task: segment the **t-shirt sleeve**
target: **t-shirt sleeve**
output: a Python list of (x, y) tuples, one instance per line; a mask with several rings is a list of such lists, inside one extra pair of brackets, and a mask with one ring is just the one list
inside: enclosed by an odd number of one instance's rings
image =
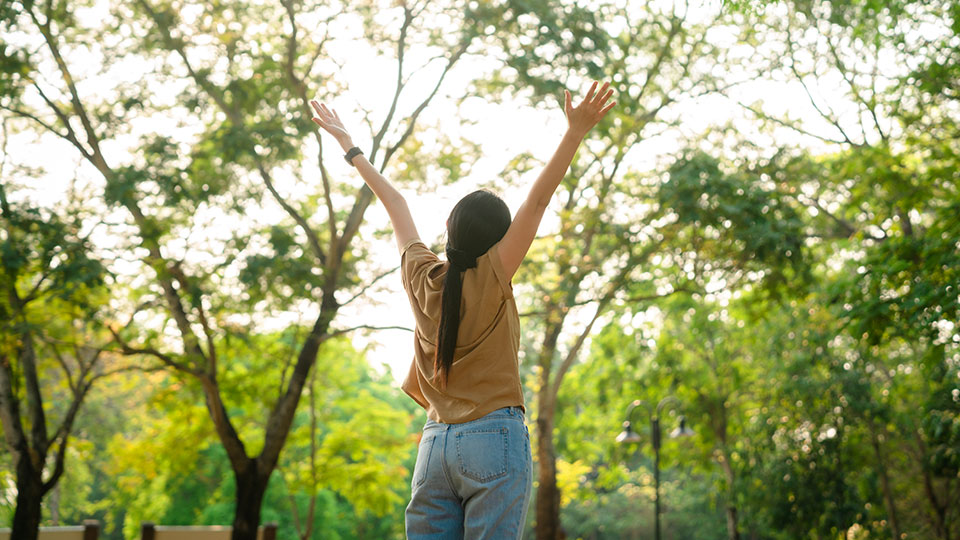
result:
[(429, 272), (432, 267), (440, 261), (439, 257), (434, 253), (420, 240), (413, 240), (405, 245), (401, 253), (401, 278), (405, 289), (416, 297), (422, 302), (423, 298), (417, 293), (425, 290)]
[(415, 359), (411, 363), (409, 371), (401, 386), (404, 392), (422, 407), (425, 409), (429, 409), (429, 405), (423, 394), (419, 381), (417, 369), (417, 363)]
[(486, 254), (489, 258), (489, 262), (498, 283), (505, 299), (509, 299), (513, 298), (513, 293), (511, 280), (511, 276), (508, 276), (502, 265), (501, 259), (499, 255), (499, 242), (491, 247)]

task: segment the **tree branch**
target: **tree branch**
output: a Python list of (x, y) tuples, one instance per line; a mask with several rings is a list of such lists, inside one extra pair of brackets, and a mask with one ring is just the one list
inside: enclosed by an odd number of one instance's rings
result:
[(283, 198), (275, 188), (271, 176), (266, 170), (261, 160), (257, 159), (257, 167), (261, 177), (268, 190), (274, 198), (287, 214), (297, 223), (307, 236), (309, 245), (314, 254), (323, 266), (326, 264), (326, 255), (316, 234), (301, 214), (288, 203)]
[(407, 127), (405, 131), (394, 145), (389, 148), (380, 166), (380, 171), (383, 172), (392, 155), (402, 146), (413, 131), (417, 120), (422, 111), (426, 108), (438, 91), (443, 81), (452, 67), (462, 56), (466, 51), (469, 46), (470, 42), (468, 41), (461, 45), (459, 49), (454, 52), (438, 79), (432, 91), (420, 104), (411, 115), (408, 120)]
[(560, 366), (553, 379), (550, 391), (551, 400), (555, 402), (563, 378), (576, 359), (577, 355), (595, 323), (604, 311), (604, 308), (609, 299), (604, 299), (598, 304), (596, 312), (585, 328), (579, 335), (576, 341), (567, 354)]
[(206, 399), (206, 404), (220, 440), (228, 456), (235, 471), (243, 471), (249, 464), (251, 460), (246, 453), (245, 446), (234, 427), (226, 410), (220, 394), (216, 379), (207, 373), (201, 373), (197, 375), (201, 383)]
[[(32, 332), (28, 329), (20, 331), (20, 347), (19, 360), (25, 385), (27, 409), (30, 425), (30, 441), (34, 452), (44, 453), (48, 445), (48, 435), (46, 421), (39, 384), (36, 361), (36, 352), (34, 348)], [(17, 299), (15, 290), (11, 290), (11, 303), (18, 312), (16, 316), (26, 325), (25, 317), (22, 311), (24, 307)], [(43, 463), (34, 463), (34, 467), (42, 467)], [(30, 456), (38, 460), (40, 454)]]
[(738, 105), (748, 110), (761, 119), (768, 120), (793, 130), (804, 135), (810, 136), (825, 142), (836, 144), (843, 144), (846, 142), (850, 142), (849, 139), (845, 140), (839, 140), (817, 134), (799, 127), (786, 121), (769, 115), (751, 106), (746, 104), (741, 101), (737, 101)]
[[(856, 101), (862, 105), (870, 114), (878, 133), (883, 141), (887, 141), (887, 136), (880, 124), (878, 117), (874, 108), (870, 106), (867, 102), (861, 95), (852, 77), (849, 77), (847, 68), (842, 60), (836, 47), (831, 37), (828, 34), (825, 38), (832, 55), (836, 67), (841, 76), (847, 84)], [(864, 142), (867, 142), (865, 137)]]
[(242, 124), (237, 111), (227, 103), (223, 92), (195, 70), (188, 59), (182, 42), (173, 38), (168, 27), (163, 25), (158, 14), (146, 0), (139, 0), (139, 4), (143, 7), (160, 32), (164, 43), (167, 47), (177, 53), (183, 62), (191, 78), (207, 93), (234, 124), (238, 126)]
[(403, 75), (403, 67), (405, 55), (407, 31), (413, 20), (413, 15), (410, 9), (404, 6), (404, 20), (401, 27), (397, 47), (398, 60), (395, 91), (391, 103), (391, 105), (379, 131), (374, 135), (369, 159), (373, 163), (384, 137), (391, 123), (396, 110), (399, 98), (404, 88)]
[(398, 270), (400, 267), (399, 265), (387, 271), (380, 274), (375, 277), (357, 293), (349, 299), (340, 305), (343, 306), (349, 304), (361, 296), (381, 279), (389, 275)]
[(325, 339), (331, 339), (360, 329), (371, 330), (400, 330), (413, 333), (414, 329), (402, 326), (386, 326), (364, 325), (360, 325), (349, 328), (334, 331), (325, 335)]
[(832, 116), (832, 111), (827, 112), (821, 109), (813, 95), (803, 76), (799, 72), (796, 66), (797, 65), (792, 34), (788, 25), (786, 43), (790, 52), (790, 63), (789, 68), (804, 90), (811, 104), (821, 117), (835, 127), (841, 134), (845, 142), (853, 146), (859, 146), (852, 141), (844, 129), (839, 125), (839, 121)]
[(29, 451), (28, 443), (24, 432), (19, 410), (19, 401), (13, 389), (13, 372), (9, 356), (5, 353), (0, 353), (0, 424), (3, 428), (5, 438), (15, 464), (21, 459), (27, 458)]
[(50, 347), (53, 352), (54, 356), (64, 372), (70, 389), (73, 394), (76, 394), (78, 389), (77, 385), (82, 382), (79, 377), (75, 384), (73, 377), (73, 373), (65, 359), (59, 350), (53, 342), (53, 341), (43, 337), (41, 337)]
[[(107, 165), (99, 147), (99, 139), (85, 110), (80, 100), (78, 90), (71, 74), (62, 56), (51, 32), (49, 14), (45, 23), (41, 24), (34, 13), (32, 9), (28, 9), (31, 18), (40, 31), (60, 71), (64, 81), (68, 88), (74, 112), (80, 120), (87, 137), (87, 142), (92, 150), (92, 154), (84, 153), (87, 158), (91, 160), (98, 169), (106, 169)], [(44, 97), (45, 101), (52, 106), (51, 102)], [(67, 121), (65, 126), (72, 131)], [(57, 107), (53, 107), (57, 112)]]
[(125, 355), (145, 355), (154, 357), (158, 359), (166, 366), (182, 372), (190, 374), (198, 377), (202, 372), (185, 364), (176, 361), (170, 356), (150, 347), (133, 347), (120, 337), (119, 333), (111, 327), (107, 326), (114, 339), (121, 346), (119, 353)]

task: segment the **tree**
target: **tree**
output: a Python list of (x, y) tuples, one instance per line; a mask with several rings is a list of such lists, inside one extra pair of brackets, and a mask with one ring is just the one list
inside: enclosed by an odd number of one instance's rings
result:
[[(767, 126), (775, 141), (789, 133), (793, 140), (759, 157), (746, 151), (741, 134), (724, 156), (724, 167), (755, 176), (730, 199), (726, 179), (703, 167), (705, 197), (674, 196), (673, 209), (698, 232), (704, 223), (715, 230), (694, 250), (715, 267), (736, 263), (767, 242), (776, 259), (800, 255), (814, 285), (796, 287), (797, 272), (779, 275), (763, 269), (762, 276), (791, 285), (772, 295), (751, 293), (752, 324), (770, 327), (768, 346), (758, 342), (752, 346), (778, 362), (766, 369), (769, 409), (753, 412), (748, 431), (750, 469), (744, 469), (758, 488), (744, 501), (770, 530), (790, 530), (786, 536), (835, 534), (854, 528), (888, 532), (893, 539), (909, 533), (949, 539), (956, 526), (953, 479), (957, 464), (944, 444), (955, 444), (957, 431), (956, 348), (948, 334), (958, 317), (955, 289), (956, 241), (960, 234), (952, 218), (957, 197), (956, 95), (945, 88), (956, 75), (955, 10), (952, 6), (908, 2), (854, 5), (835, 2), (796, 2), (754, 20), (744, 38), (774, 45), (757, 51), (757, 76), (787, 82), (810, 103), (809, 116), (789, 118), (763, 103), (741, 101), (742, 106)], [(775, 229), (757, 228), (755, 193), (761, 194), (763, 214), (782, 214)], [(816, 140), (820, 149), (794, 148), (798, 140), (805, 146)], [(703, 158), (678, 162), (681, 171)], [(840, 91), (828, 91), (832, 80), (840, 83)], [(816, 493), (833, 493), (827, 500)]]
[[(482, 4), (473, 17), (496, 25), (497, 30), (487, 38), (501, 53), (507, 66), (482, 87), (491, 92), (516, 87), (531, 94), (532, 102), (553, 103), (563, 88), (575, 87), (590, 79), (612, 79), (618, 105), (598, 127), (574, 161), (554, 200), (561, 224), (536, 242), (515, 280), (526, 288), (522, 297), (530, 299), (526, 312), (524, 362), (532, 367), (532, 399), (528, 400), (536, 422), (535, 445), (537, 468), (536, 519), (537, 539), (555, 539), (560, 533), (560, 493), (557, 487), (555, 433), (557, 396), (568, 373), (597, 322), (617, 303), (642, 303), (680, 290), (683, 286), (672, 272), (650, 269), (649, 263), (666, 237), (657, 231), (658, 219), (663, 215), (638, 160), (645, 140), (663, 133), (673, 123), (669, 112), (674, 103), (712, 91), (717, 80), (709, 73), (719, 53), (705, 40), (709, 21), (696, 21), (688, 15), (687, 6), (670, 6), (661, 11), (649, 5), (604, 3), (588, 7), (548, 2), (521, 3), (509, 2), (498, 6)], [(515, 165), (527, 166), (531, 158), (520, 155)], [(524, 49), (524, 55), (502, 53)]]
[[(100, 321), (108, 299), (106, 291), (107, 275), (101, 262), (92, 256), (91, 242), (87, 234), (81, 234), (82, 217), (78, 208), (70, 208), (63, 218), (55, 212), (38, 209), (26, 201), (10, 201), (4, 184), (0, 184), (0, 322), (0, 416), (6, 444), (15, 473), (16, 505), (12, 521), (12, 535), (17, 538), (36, 539), (40, 523), (42, 499), (56, 487), (64, 472), (68, 446), (79, 412), (94, 382), (109, 372), (103, 367), (107, 340)], [(6, 172), (0, 164), (0, 177)]]
[[(690, 399), (690, 388), (710, 377), (702, 375), (696, 380), (687, 381), (679, 373), (684, 367), (667, 360), (660, 347), (669, 343), (668, 331), (661, 332), (660, 325), (671, 321), (665, 316), (684, 311), (670, 306), (694, 303), (687, 295), (677, 295), (652, 307), (645, 306), (633, 311), (629, 305), (616, 309), (611, 320), (593, 337), (587, 360), (573, 367), (558, 399), (557, 449), (558, 453), (558, 480), (563, 496), (563, 526), (570, 536), (589, 538), (645, 538), (653, 535), (654, 510), (653, 459), (650, 419), (640, 407), (632, 417), (633, 428), (642, 438), (641, 442), (628, 444), (614, 442), (621, 429), (627, 404), (638, 398), (654, 405), (669, 394), (677, 398), (675, 408), (667, 407), (661, 416), (662, 448), (660, 456), (662, 527), (664, 537), (710, 539), (726, 538), (723, 478), (714, 461), (713, 442), (700, 407)], [(680, 414), (686, 416), (687, 425), (694, 428), (696, 436), (673, 439), (668, 436), (678, 424)]]
[[(319, 533), (328, 538), (402, 537), (402, 515), (407, 488), (406, 471), (415, 451), (412, 402), (377, 376), (361, 354), (343, 337), (331, 341), (318, 353), (317, 367), (303, 396), (308, 405), (298, 411), (283, 455), (265, 493), (262, 514), (264, 520), (276, 522), (284, 538), (310, 538)], [(111, 456), (96, 465), (104, 483), (112, 484), (98, 504), (110, 510), (103, 520), (121, 525), (124, 536), (135, 535), (141, 522), (147, 520), (170, 525), (221, 524), (232, 517), (236, 490), (229, 459), (215, 435), (205, 408), (198, 402), (203, 393), (187, 377), (164, 373), (150, 375), (150, 391), (124, 401), (131, 407), (124, 427), (106, 441), (102, 456)], [(232, 380), (223, 382), (238, 424), (244, 426), (246, 438), (261, 436), (263, 428), (252, 421), (263, 407), (256, 403), (276, 389), (281, 371), (267, 351), (291, 354), (298, 338), (289, 329), (281, 334), (253, 335), (244, 342), (220, 349), (230, 353)], [(119, 398), (123, 397), (122, 389), (110, 389)]]
[[(294, 419), (297, 406), (321, 345), (344, 330), (331, 326), (339, 309), (366, 290), (358, 268), (364, 256), (357, 235), (373, 194), (334, 182), (323, 159), (322, 142), (309, 121), (308, 98), (317, 95), (313, 80), (335, 79), (341, 67), (327, 56), (331, 43), (349, 44), (354, 36), (335, 35), (333, 28), (357, 21), (368, 44), (379, 52), (395, 51), (396, 83), (384, 118), (373, 132), (368, 157), (384, 170), (412, 134), (420, 116), (474, 40), (459, 5), (359, 3), (350, 6), (289, 2), (268, 6), (240, 2), (220, 4), (209, 11), (206, 3), (142, 1), (116, 4), (96, 18), (81, 17), (82, 5), (53, 1), (15, 3), (5, 14), (4, 27), (21, 31), (44, 46), (7, 47), (4, 57), (4, 96), (0, 108), (70, 145), (102, 180), (104, 203), (125, 212), (131, 238), (127, 248), (152, 279), (138, 289), (143, 309), (163, 320), (162, 326), (142, 333), (131, 327), (113, 329), (126, 354), (141, 356), (192, 378), (202, 390), (207, 409), (236, 479), (234, 538), (253, 538), (259, 519), (262, 499)], [(223, 336), (249, 334), (253, 326), (289, 316), (296, 310), (313, 312), (309, 333), (300, 336), (297, 354), (285, 364), (277, 394), (268, 403), (262, 438), (254, 442), (243, 437), (221, 382), (228, 378)], [(148, 130), (130, 156), (116, 150), (117, 141), (138, 130), (138, 122), (160, 117), (190, 119), (178, 136)], [(312, 173), (320, 177), (319, 193), (305, 198), (291, 195), (282, 182)], [(124, 82), (97, 92), (97, 80), (123, 70), (121, 60), (148, 68)], [(231, 238), (216, 237), (209, 225), (214, 220), (242, 223)], [(408, 106), (410, 78), (433, 79), (427, 91)], [(416, 42), (432, 57), (424, 65), (411, 67), (407, 57)], [(94, 43), (97, 62), (89, 62), (84, 43)], [(366, 267), (365, 282), (379, 280), (377, 269)], [(302, 158), (315, 152), (316, 166), (306, 166)], [(324, 89), (332, 96), (342, 87), (340, 82)], [(166, 91), (178, 96), (172, 104), (164, 95)]]
[[(830, 154), (784, 157), (771, 163), (770, 177), (780, 191), (811, 216), (811, 234), (806, 243), (818, 251), (828, 269), (821, 274), (828, 284), (821, 293), (821, 302), (832, 307), (846, 337), (850, 369), (862, 377), (868, 398), (855, 413), (870, 430), (865, 438), (881, 471), (880, 483), (892, 538), (919, 527), (918, 516), (904, 519), (905, 505), (897, 509), (897, 501), (911, 491), (924, 500), (931, 534), (942, 539), (953, 536), (951, 517), (959, 509), (945, 501), (956, 499), (950, 484), (959, 463), (942, 452), (943, 445), (955, 443), (959, 402), (949, 397), (957, 385), (954, 362), (957, 347), (943, 331), (956, 325), (958, 310), (955, 289), (956, 241), (960, 232), (951, 216), (956, 212), (957, 180), (956, 93), (949, 89), (957, 77), (957, 7), (949, 4), (908, 2), (855, 5), (833, 2), (790, 3), (782, 16), (767, 18), (756, 30), (771, 33), (786, 46), (779, 58), (765, 58), (767, 71), (787, 77), (807, 95), (817, 122), (802, 123), (768, 113), (755, 104), (744, 104), (761, 119), (830, 143)], [(903, 458), (923, 481), (919, 494), (909, 483), (900, 484), (905, 493), (895, 494), (897, 482), (883, 464)], [(828, 77), (837, 77), (842, 89), (839, 95), (823, 92)], [(890, 394), (904, 396), (901, 402), (889, 399)]]

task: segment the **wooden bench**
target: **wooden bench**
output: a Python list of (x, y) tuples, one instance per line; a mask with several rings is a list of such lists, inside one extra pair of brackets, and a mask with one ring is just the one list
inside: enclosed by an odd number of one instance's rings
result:
[[(85, 520), (82, 526), (40, 527), (39, 530), (38, 540), (97, 540), (99, 535), (100, 525), (99, 521), (95, 520)], [(9, 540), (11, 537), (11, 529), (7, 528), (0, 528), (0, 540)]]
[[(162, 526), (149, 522), (144, 522), (141, 527), (141, 540), (231, 540), (232, 526)], [(269, 523), (259, 527), (257, 536), (258, 540), (276, 540), (277, 524)]]

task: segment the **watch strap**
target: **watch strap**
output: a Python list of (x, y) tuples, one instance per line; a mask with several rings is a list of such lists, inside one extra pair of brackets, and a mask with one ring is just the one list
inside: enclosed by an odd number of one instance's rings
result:
[(363, 151), (358, 147), (354, 147), (350, 148), (347, 152), (344, 157), (347, 163), (353, 166), (352, 160), (358, 155), (362, 155)]

